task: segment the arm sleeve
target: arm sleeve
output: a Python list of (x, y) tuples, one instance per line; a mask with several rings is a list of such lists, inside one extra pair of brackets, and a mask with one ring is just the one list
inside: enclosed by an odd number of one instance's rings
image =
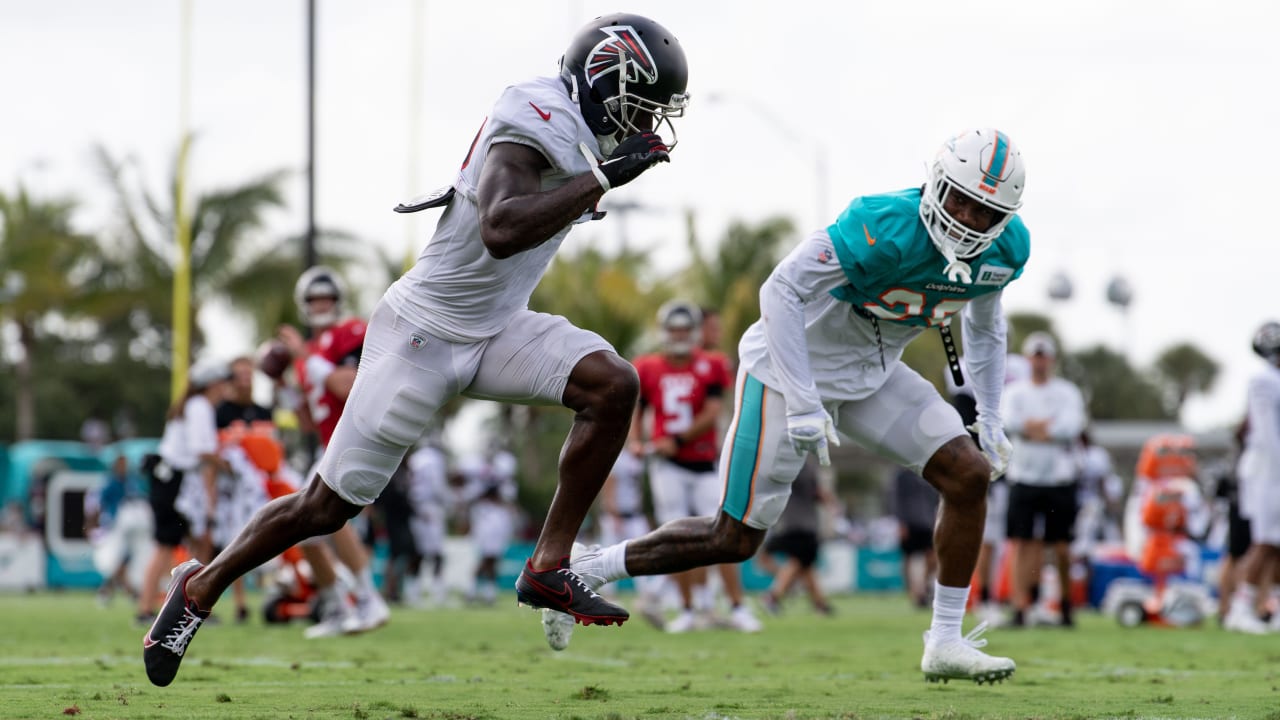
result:
[(786, 400), (788, 415), (814, 412), (821, 408), (821, 400), (812, 376), (807, 348), (805, 307), (848, 281), (838, 263), (833, 261), (823, 262), (818, 258), (834, 258), (833, 242), (825, 234), (814, 234), (802, 242), (783, 259), (761, 287), (760, 296), (763, 327), (774, 375)]
[(962, 314), (962, 325), (965, 357), (977, 403), (979, 421), (1001, 424), (1000, 406), (1005, 374), (1006, 337), (1007, 329), (1001, 303), (1002, 292), (995, 292), (975, 298), (967, 304)]

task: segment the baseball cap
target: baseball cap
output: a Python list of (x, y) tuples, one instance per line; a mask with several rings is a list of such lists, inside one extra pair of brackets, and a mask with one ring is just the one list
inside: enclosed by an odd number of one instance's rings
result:
[(1037, 331), (1027, 336), (1022, 346), (1022, 354), (1028, 357), (1039, 354), (1049, 357), (1056, 357), (1056, 345), (1051, 335), (1045, 332)]

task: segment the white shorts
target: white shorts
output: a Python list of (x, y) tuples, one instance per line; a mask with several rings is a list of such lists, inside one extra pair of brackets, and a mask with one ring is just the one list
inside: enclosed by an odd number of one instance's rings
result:
[(626, 516), (603, 514), (600, 518), (600, 532), (599, 542), (605, 547), (646, 534), (651, 528), (648, 518), (641, 512)]
[(438, 556), (443, 554), (446, 520), (444, 508), (438, 505), (433, 505), (426, 508), (417, 508), (414, 515), (409, 518), (409, 527), (414, 540), (415, 548), (420, 555), (427, 556)]
[(650, 481), (656, 521), (660, 524), (683, 518), (697, 516), (712, 516), (716, 514), (721, 502), (722, 486), (716, 471), (698, 472), (687, 469), (664, 458), (652, 457), (649, 466)]
[(1250, 534), (1253, 543), (1271, 546), (1280, 547), (1280, 492), (1273, 488), (1267, 488), (1255, 494), (1256, 503), (1248, 511), (1247, 517), (1250, 524)]
[[(752, 528), (767, 529), (777, 521), (789, 498), (791, 485), (806, 459), (792, 448), (786, 430), (786, 410), (783, 396), (743, 370), (738, 373), (735, 412), (722, 449), (720, 472), (725, 490), (722, 511)], [(923, 475), (924, 466), (945, 443), (967, 434), (958, 412), (941, 397), (934, 386), (901, 362), (894, 362), (883, 385), (866, 399), (826, 403), (840, 433), (896, 464)]]
[(983, 544), (996, 544), (1006, 539), (1006, 520), (1008, 505), (1009, 486), (1007, 481), (990, 483), (987, 499), (987, 510), (983, 534)]
[(480, 557), (502, 557), (511, 542), (513, 533), (513, 521), (511, 508), (502, 503), (484, 500), (474, 502), (470, 509), (470, 537)]
[(318, 468), (322, 480), (348, 503), (370, 505), (383, 490), (409, 448), (415, 444), (441, 406), (456, 395), (524, 404), (560, 405), (570, 373), (582, 358), (594, 352), (614, 350), (600, 335), (575, 327), (562, 317), (524, 310), (516, 313), (508, 327), (490, 340), (472, 343), (455, 343), (435, 337), (400, 316), (384, 301), (378, 304), (370, 319), (354, 386)]
[(115, 574), (127, 559), (134, 560), (149, 556), (152, 544), (153, 528), (152, 510), (146, 499), (125, 501), (118, 509), (113, 525), (100, 535), (94, 536), (92, 557), (95, 570), (106, 579)]

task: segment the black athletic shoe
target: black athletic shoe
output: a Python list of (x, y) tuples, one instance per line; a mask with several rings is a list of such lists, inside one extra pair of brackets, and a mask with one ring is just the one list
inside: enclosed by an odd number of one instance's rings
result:
[(622, 625), (629, 617), (628, 611), (604, 599), (581, 577), (570, 569), (569, 558), (565, 557), (556, 567), (541, 571), (536, 571), (528, 560), (516, 584), (517, 596), (520, 604), (538, 608), (550, 609), (571, 615), (576, 621), (584, 625)]
[(209, 615), (208, 611), (201, 610), (186, 596), (186, 584), (190, 577), (203, 568), (202, 564), (195, 560), (189, 560), (172, 569), (171, 575), (173, 579), (164, 602), (153, 624), (143, 640), (143, 657), (148, 678), (156, 686), (167, 686), (173, 681), (188, 645), (197, 630)]

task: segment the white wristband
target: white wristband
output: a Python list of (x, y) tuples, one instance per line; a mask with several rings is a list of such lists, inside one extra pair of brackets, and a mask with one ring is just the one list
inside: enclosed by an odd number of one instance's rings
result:
[(579, 146), (580, 151), (588, 163), (592, 172), (606, 193), (611, 189), (611, 185), (604, 173), (600, 170), (598, 161), (584, 143), (580, 143)]

